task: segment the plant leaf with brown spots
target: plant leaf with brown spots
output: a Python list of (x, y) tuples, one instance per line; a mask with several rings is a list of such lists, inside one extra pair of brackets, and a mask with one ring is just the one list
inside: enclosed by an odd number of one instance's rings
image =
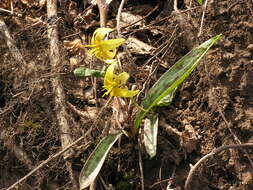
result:
[(113, 145), (119, 138), (123, 133), (121, 132), (123, 131), (119, 131), (112, 134), (109, 134), (101, 140), (89, 157), (86, 162), (84, 166), (81, 171), (79, 178), (80, 190), (84, 189), (90, 185), (95, 179), (99, 172), (102, 167), (102, 166), (109, 151)]
[(143, 100), (141, 104), (142, 110), (137, 113), (134, 123), (135, 132), (137, 132), (142, 121), (145, 117), (154, 107), (158, 105), (160, 101), (170, 94), (174, 93), (174, 89), (176, 88), (188, 78), (192, 71), (196, 68), (198, 64), (201, 59), (213, 45), (216, 41), (220, 39), (222, 35), (220, 34), (208, 40), (192, 50), (178, 61), (165, 73), (159, 79), (148, 92), (146, 97)]

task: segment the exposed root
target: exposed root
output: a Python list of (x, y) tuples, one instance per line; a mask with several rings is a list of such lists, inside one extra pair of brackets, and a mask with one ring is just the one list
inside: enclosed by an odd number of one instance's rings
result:
[(192, 166), (187, 178), (186, 182), (185, 183), (185, 190), (190, 190), (190, 184), (192, 180), (194, 175), (197, 170), (201, 165), (205, 161), (212, 157), (212, 156), (216, 155), (221, 152), (230, 149), (238, 149), (249, 148), (253, 148), (253, 143), (248, 143), (244, 144), (234, 144), (230, 145), (222, 146), (216, 149), (215, 149), (208, 154), (203, 157), (193, 166)]

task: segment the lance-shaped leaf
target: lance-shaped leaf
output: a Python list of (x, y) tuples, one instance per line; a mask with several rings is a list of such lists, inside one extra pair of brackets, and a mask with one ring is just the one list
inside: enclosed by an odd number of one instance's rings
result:
[(157, 146), (157, 142), (158, 124), (158, 114), (153, 114), (151, 115), (145, 119), (144, 126), (144, 144), (147, 152), (150, 156), (151, 158), (155, 156), (156, 154)]
[(177, 89), (176, 87), (174, 90), (162, 99), (157, 103), (157, 106), (169, 106), (172, 102), (173, 99), (175, 95), (175, 93)]
[(78, 77), (86, 77), (91, 76), (100, 77), (104, 77), (105, 73), (105, 71), (91, 69), (82, 67), (78, 67), (80, 68), (76, 68), (74, 71), (74, 75)]
[(134, 128), (135, 134), (139, 128), (140, 124), (144, 118), (147, 114), (153, 107), (158, 105), (160, 101), (171, 93), (173, 93), (174, 89), (178, 87), (191, 73), (197, 66), (202, 57), (204, 56), (211, 47), (221, 36), (221, 34), (220, 34), (208, 40), (196, 48), (191, 51), (174, 64), (168, 71), (161, 76), (161, 77), (154, 85), (149, 91), (144, 99), (141, 104), (141, 106), (143, 110), (138, 112), (135, 119), (134, 126)]
[(109, 134), (101, 140), (89, 157), (81, 171), (79, 178), (80, 190), (82, 190), (87, 187), (94, 181), (98, 174), (102, 166), (109, 151), (113, 145), (117, 140), (123, 133), (120, 131), (114, 134)]

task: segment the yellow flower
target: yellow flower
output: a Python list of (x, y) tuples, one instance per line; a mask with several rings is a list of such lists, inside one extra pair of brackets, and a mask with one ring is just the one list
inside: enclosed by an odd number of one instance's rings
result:
[(122, 38), (105, 40), (105, 39), (109, 33), (113, 31), (113, 29), (109, 28), (97, 28), (93, 34), (90, 45), (85, 45), (85, 47), (89, 47), (92, 48), (88, 53), (95, 56), (99, 59), (106, 62), (106, 61), (114, 58), (116, 54), (116, 48), (123, 44), (125, 41), (126, 40)]
[(111, 64), (107, 69), (104, 79), (104, 84), (103, 88), (108, 91), (107, 92), (103, 94), (106, 95), (110, 94), (111, 98), (112, 96), (121, 97), (132, 97), (138, 94), (139, 90), (128, 90), (128, 88), (127, 87), (119, 88), (122, 86), (126, 83), (129, 78), (129, 74), (125, 72), (120, 73), (119, 75), (115, 75), (114, 72), (114, 71), (116, 64)]

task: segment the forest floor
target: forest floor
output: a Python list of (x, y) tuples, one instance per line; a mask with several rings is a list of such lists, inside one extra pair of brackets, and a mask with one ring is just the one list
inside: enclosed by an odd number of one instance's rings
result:
[[(143, 0), (137, 1), (129, 0), (124, 5), (121, 18), (121, 34), (126, 40), (126, 49), (119, 48), (119, 56), (123, 69), (131, 75), (130, 84), (139, 89), (145, 88), (136, 101), (139, 104), (145, 93), (174, 63), (195, 47), (217, 34), (224, 35), (211, 49), (203, 59), (198, 67), (178, 89), (171, 105), (156, 110), (159, 114), (159, 121), (156, 157), (150, 159), (142, 145), (138, 146), (137, 140), (122, 136), (120, 144), (114, 144), (97, 178), (94, 189), (117, 189), (121, 190), (140, 189), (156, 189), (179, 190), (183, 189), (190, 167), (215, 148), (230, 144), (253, 143), (253, 2), (249, 0), (226, 0), (220, 1), (208, 0), (206, 10), (194, 0), (178, 0), (178, 12), (174, 10), (173, 0)], [(89, 130), (100, 111), (106, 103), (108, 97), (104, 96), (102, 91), (103, 81), (97, 78), (88, 77), (84, 78), (73, 76), (73, 70), (81, 66), (91, 68), (102, 69), (104, 65), (98, 60), (89, 56), (86, 49), (80, 53), (68, 51), (63, 42), (80, 39), (83, 44), (88, 44), (94, 30), (100, 26), (98, 6), (90, 1), (72, 0), (58, 1), (58, 18), (47, 19), (46, 0), (0, 0), (0, 6), (0, 151), (0, 189), (6, 189), (28, 173), (35, 167), (58, 152), (63, 148), (63, 140), (65, 134), (72, 142)], [(78, 190), (78, 177), (85, 161), (101, 138), (107, 133), (106, 128), (112, 119), (112, 110), (109, 105), (104, 110), (91, 133), (81, 142), (74, 147), (71, 156), (64, 154), (49, 162), (13, 189), (28, 190)], [(253, 190), (253, 153), (252, 149), (238, 150), (229, 149), (216, 155), (202, 164), (193, 176), (190, 186), (190, 190)], [(53, 69), (50, 63), (49, 40), (47, 31), (51, 22), (57, 22), (61, 65)], [(56, 105), (53, 82), (57, 77), (62, 87), (63, 103), (65, 113), (64, 117), (70, 129), (67, 136), (59, 127), (59, 109)], [(113, 0), (109, 7), (107, 27), (115, 28), (118, 9), (121, 1)], [(133, 126), (133, 118), (124, 124), (126, 131)], [(90, 141), (88, 148), (81, 148)]]

